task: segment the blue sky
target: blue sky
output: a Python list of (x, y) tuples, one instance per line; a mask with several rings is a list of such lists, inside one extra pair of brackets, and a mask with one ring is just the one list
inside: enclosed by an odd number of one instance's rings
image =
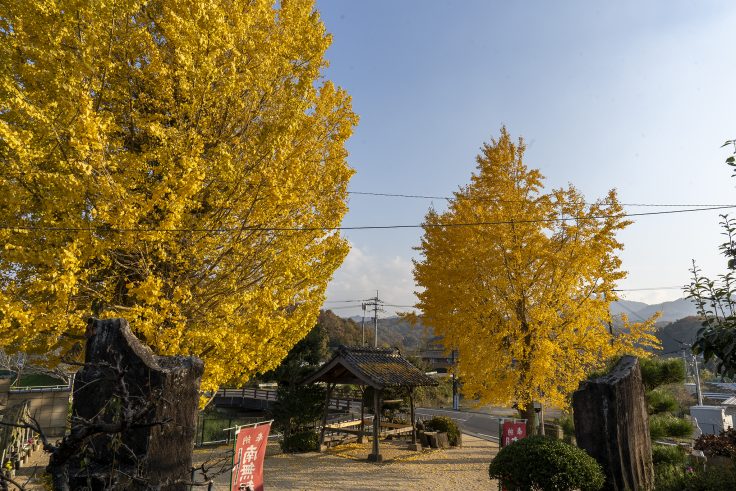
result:
[[(357, 171), (349, 187), (354, 191), (446, 196), (468, 181), (480, 146), (506, 125), (512, 134), (528, 140), (527, 164), (542, 170), (549, 188), (574, 183), (591, 201), (615, 187), (624, 203), (736, 204), (736, 180), (723, 162), (729, 153), (719, 145), (735, 137), (733, 90), (736, 70), (732, 32), (736, 22), (736, 5), (732, 2), (603, 2), (381, 1), (317, 0), (317, 7), (334, 42), (327, 55), (331, 65), (324, 75), (352, 94), (354, 108), (362, 119), (348, 145), (350, 165)], [(625, 245), (622, 264), (629, 273), (621, 288), (644, 288), (681, 285), (689, 281), (690, 260), (695, 257), (706, 273), (718, 274), (725, 266), (716, 249), (721, 240), (717, 211), (640, 218), (619, 236)], [(328, 307), (350, 307), (335, 301), (370, 297), (377, 288), (388, 303), (405, 306), (414, 303), (411, 264), (422, 230), (346, 231), (353, 249), (328, 288)], [(352, 195), (344, 225), (420, 224), (430, 204), (442, 210), (443, 200), (420, 200)], [(625, 298), (653, 303), (683, 296), (677, 289), (625, 292)], [(342, 315), (358, 314), (360, 307), (335, 310)], [(630, 207), (631, 213), (654, 209)]]

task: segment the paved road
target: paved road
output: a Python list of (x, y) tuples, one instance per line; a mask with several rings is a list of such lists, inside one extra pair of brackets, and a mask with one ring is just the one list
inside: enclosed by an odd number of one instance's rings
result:
[(499, 426), (498, 423), (498, 417), (486, 414), (473, 412), (457, 411), (446, 409), (416, 408), (416, 416), (421, 419), (428, 419), (434, 416), (444, 416), (449, 417), (456, 421), (463, 432), (486, 440), (498, 441)]

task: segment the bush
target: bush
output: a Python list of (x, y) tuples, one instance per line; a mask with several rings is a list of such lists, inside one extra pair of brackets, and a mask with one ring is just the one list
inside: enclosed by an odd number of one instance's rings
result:
[(452, 387), (452, 381), (451, 377), (439, 378), (437, 386), (421, 386), (415, 388), (414, 396), (415, 404), (422, 407), (440, 407), (452, 404), (452, 398), (453, 394)]
[(718, 435), (708, 434), (701, 435), (695, 442), (694, 448), (697, 450), (702, 450), (706, 456), (715, 456), (736, 457), (736, 430), (731, 428), (722, 432)]
[(293, 385), (280, 385), (277, 390), (277, 399), (272, 409), (274, 420), (274, 426), (285, 433), (299, 433), (312, 426), (314, 422), (320, 419), (324, 411), (325, 389), (318, 385)]
[(685, 451), (678, 446), (674, 445), (653, 445), (652, 448), (653, 462), (655, 465), (662, 464), (667, 464), (684, 466), (686, 462), (686, 458)]
[(640, 358), (639, 360), (643, 384), (646, 390), (651, 390), (661, 385), (685, 381), (685, 369), (683, 361), (679, 358), (661, 359), (649, 358), (651, 359)]
[(736, 489), (736, 471), (732, 466), (726, 468), (714, 466), (709, 467), (704, 471), (678, 465), (664, 464), (655, 465), (655, 489), (658, 491), (731, 491)]
[(664, 437), (686, 438), (691, 436), (693, 431), (693, 427), (690, 421), (667, 414), (653, 415), (649, 419), (650, 438), (654, 440)]
[(571, 414), (562, 414), (557, 420), (557, 424), (563, 429), (563, 433), (566, 437), (575, 436), (574, 419)]
[(284, 435), (284, 437), (280, 444), (283, 452), (289, 453), (298, 452), (318, 451), (319, 438), (316, 432), (312, 431), (301, 431), (303, 432), (293, 433), (289, 435)]
[(543, 489), (564, 491), (578, 489), (582, 491), (594, 491), (603, 488), (605, 478), (599, 464), (583, 450), (558, 440), (541, 436), (533, 436), (520, 440), (502, 448), (490, 464), (489, 474), (492, 479), (499, 479), (507, 490)]
[(448, 437), (448, 441), (451, 446), (457, 446), (460, 436), (460, 429), (455, 421), (448, 417), (436, 416), (424, 424), (425, 430), (429, 431), (446, 432)]
[(651, 391), (646, 394), (647, 408), (648, 413), (651, 414), (667, 412), (676, 413), (679, 409), (679, 405), (674, 395), (660, 388)]

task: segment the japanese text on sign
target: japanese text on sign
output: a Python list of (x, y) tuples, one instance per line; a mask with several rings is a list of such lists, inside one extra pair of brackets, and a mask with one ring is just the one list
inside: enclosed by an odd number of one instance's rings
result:
[(270, 423), (255, 426), (240, 428), (236, 434), (234, 461), (231, 484), (231, 491), (263, 491), (263, 461), (265, 454), (268, 436), (270, 429)]
[(502, 436), (501, 445), (506, 446), (514, 442), (526, 437), (526, 424), (522, 422), (504, 421), (502, 427)]

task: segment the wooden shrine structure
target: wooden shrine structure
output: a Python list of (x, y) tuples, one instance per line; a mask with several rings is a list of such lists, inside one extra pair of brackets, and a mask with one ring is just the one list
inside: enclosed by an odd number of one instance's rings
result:
[[(416, 446), (417, 442), (416, 437), (415, 412), (413, 392), (414, 388), (420, 386), (435, 386), (439, 384), (402, 357), (398, 349), (390, 348), (352, 347), (340, 345), (331, 359), (320, 367), (316, 372), (305, 379), (302, 383), (307, 384), (322, 382), (327, 385), (326, 401), (329, 401), (333, 388), (339, 384), (347, 384), (373, 388), (373, 403), (374, 413), (372, 434), (373, 438), (372, 452), (368, 457), (369, 461), (378, 462), (382, 460), (379, 448), (379, 443), (381, 403), (383, 390), (390, 387), (401, 387), (407, 390), (410, 401), (411, 435), (412, 445)], [(319, 440), (320, 447), (324, 442), (324, 434), (327, 423), (328, 407), (326, 403)], [(364, 403), (361, 403), (361, 423), (363, 420)]]

